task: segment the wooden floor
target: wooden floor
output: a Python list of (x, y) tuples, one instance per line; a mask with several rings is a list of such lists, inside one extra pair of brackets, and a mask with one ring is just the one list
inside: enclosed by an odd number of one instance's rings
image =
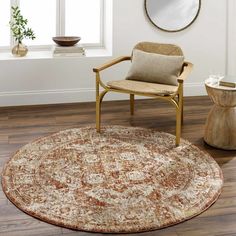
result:
[[(139, 234), (141, 236), (149, 236), (153, 235), (160, 236), (209, 236), (213, 235), (236, 236), (236, 152), (219, 150), (207, 146), (203, 141), (204, 125), (207, 114), (212, 104), (208, 97), (193, 97), (185, 99), (185, 111), (183, 132), (182, 137), (189, 140), (200, 148), (210, 153), (222, 168), (224, 175), (224, 186), (222, 194), (219, 199), (212, 207), (202, 214), (190, 220), (172, 227), (161, 230)], [(45, 106), (38, 106), (3, 108), (0, 109), (0, 174), (5, 163), (18, 148), (35, 139), (64, 129), (89, 125), (94, 125), (95, 121), (95, 103), (82, 104), (55, 105)], [(140, 100), (136, 102), (135, 117), (129, 116), (129, 105), (128, 101), (109, 102), (104, 103), (103, 107), (102, 118), (103, 124), (131, 126), (154, 128), (163, 131), (174, 133), (175, 123), (174, 109), (167, 102), (148, 100)], [(3, 236), (29, 236), (64, 235), (70, 236), (79, 235), (99, 235), (65, 229), (45, 223), (29, 216), (19, 210), (8, 201), (0, 186), (0, 235)]]

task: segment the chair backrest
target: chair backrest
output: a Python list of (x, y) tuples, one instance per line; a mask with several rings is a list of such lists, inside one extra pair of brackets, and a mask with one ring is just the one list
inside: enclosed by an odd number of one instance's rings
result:
[(151, 53), (155, 53), (165, 55), (179, 56), (183, 56), (183, 53), (180, 47), (177, 46), (172, 44), (166, 44), (150, 42), (140, 42), (135, 46), (133, 50), (136, 49), (138, 49), (147, 52)]

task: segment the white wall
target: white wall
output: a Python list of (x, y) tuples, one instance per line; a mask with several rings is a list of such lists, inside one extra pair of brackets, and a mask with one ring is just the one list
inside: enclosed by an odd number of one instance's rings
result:
[[(130, 54), (133, 46), (140, 40), (173, 43), (181, 46), (185, 54), (186, 59), (195, 64), (194, 70), (185, 86), (185, 95), (200, 95), (205, 94), (204, 81), (208, 75), (213, 73), (222, 74), (226, 73), (227, 63), (227, 45), (228, 41), (227, 34), (227, 1), (217, 0), (202, 0), (202, 7), (199, 16), (192, 26), (181, 32), (175, 33), (171, 33), (163, 32), (154, 27), (148, 20), (145, 14), (143, 0), (113, 0), (113, 57)], [(84, 58), (51, 59), (15, 60), (0, 60), (0, 106), (31, 104), (37, 104), (90, 101), (94, 101), (95, 94), (94, 90), (95, 86), (92, 68), (110, 59), (112, 57), (86, 57)], [(129, 64), (125, 63), (112, 70), (104, 73), (105, 80), (123, 78), (127, 71)], [(106, 99), (122, 99), (126, 97), (117, 94), (112, 96), (108, 95)]]
[(227, 55), (227, 74), (232, 75), (236, 75), (236, 59), (235, 61), (236, 55), (236, 24), (235, 17), (236, 5), (236, 1), (234, 0), (228, 0), (228, 6), (227, 10), (228, 18), (228, 29), (227, 48), (228, 48)]

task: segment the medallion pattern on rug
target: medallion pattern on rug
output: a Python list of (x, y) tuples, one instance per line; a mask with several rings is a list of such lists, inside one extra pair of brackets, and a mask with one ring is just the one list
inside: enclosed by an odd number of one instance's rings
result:
[(118, 233), (123, 232), (139, 232), (158, 229), (181, 222), (201, 213), (216, 201), (221, 191), (223, 182), (222, 173), (218, 165), (213, 158), (187, 141), (182, 139), (180, 147), (175, 147), (175, 136), (169, 134), (148, 129), (117, 126), (103, 127), (101, 134), (97, 133), (94, 127), (89, 127), (67, 130), (37, 140), (21, 148), (7, 163), (3, 172), (2, 181), (4, 191), (8, 198), (20, 209), (33, 216), (50, 223), (74, 229), (96, 232)]

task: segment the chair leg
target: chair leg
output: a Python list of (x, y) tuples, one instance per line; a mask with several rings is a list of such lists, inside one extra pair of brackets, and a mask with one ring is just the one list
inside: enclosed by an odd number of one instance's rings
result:
[(106, 91), (103, 91), (100, 95), (96, 97), (96, 128), (97, 132), (99, 132), (100, 134), (101, 126), (101, 104), (103, 99), (105, 95), (108, 91), (104, 90)]
[(176, 146), (179, 146), (180, 143), (181, 131), (182, 126), (183, 122), (183, 82), (180, 82), (179, 85), (178, 102), (178, 104), (176, 108)]
[(184, 98), (183, 100), (183, 94), (181, 95), (180, 93), (179, 96), (179, 104), (181, 108), (181, 123), (183, 126), (183, 106)]
[(181, 122), (182, 112), (182, 108), (179, 106), (180, 107), (176, 108), (176, 146), (179, 146), (180, 142), (181, 132)]
[(133, 115), (134, 115), (134, 94), (130, 94), (130, 114)]
[(100, 132), (101, 115), (101, 103), (99, 97), (96, 99), (96, 128), (97, 132)]

